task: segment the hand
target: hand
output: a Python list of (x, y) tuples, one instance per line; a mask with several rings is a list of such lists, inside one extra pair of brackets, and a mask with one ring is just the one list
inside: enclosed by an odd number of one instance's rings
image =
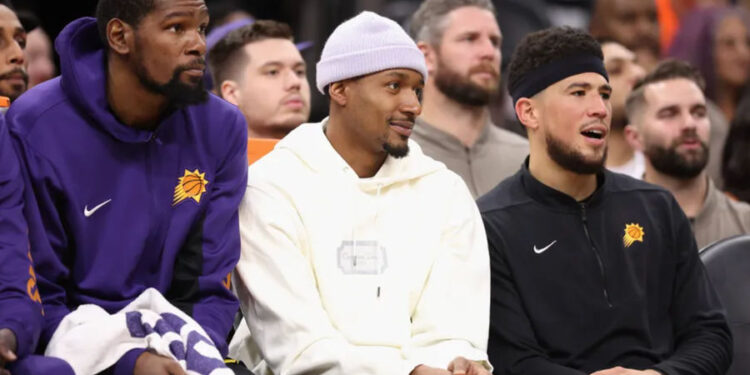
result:
[(0, 375), (7, 375), (10, 373), (8, 371), (3, 369), (6, 363), (15, 361), (17, 358), (15, 354), (17, 347), (17, 341), (14, 332), (6, 328), (2, 328), (4, 329), (0, 329)]
[(418, 365), (409, 375), (451, 375), (451, 372), (447, 370), (436, 368), (431, 367), (423, 365)]
[(636, 370), (624, 368), (619, 366), (612, 368), (598, 371), (591, 374), (592, 375), (663, 375), (659, 372), (654, 370)]
[(139, 356), (136, 361), (134, 371), (134, 375), (187, 375), (186, 373), (177, 362), (172, 359), (150, 352), (146, 351)]
[(469, 360), (463, 357), (456, 357), (448, 366), (448, 370), (454, 375), (491, 375), (490, 372), (477, 362)]

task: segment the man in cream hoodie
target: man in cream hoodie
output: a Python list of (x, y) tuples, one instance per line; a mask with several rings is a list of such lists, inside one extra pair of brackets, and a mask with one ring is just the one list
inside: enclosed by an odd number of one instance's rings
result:
[(408, 139), (421, 109), (420, 96), (427, 74), (423, 55), (397, 23), (370, 12), (364, 12), (338, 26), (327, 41), (317, 68), (317, 88), (330, 98), (330, 117), (319, 123), (301, 125), (279, 143), (271, 153), (250, 167), (247, 191), (240, 209), (242, 256), (236, 270), (236, 288), (251, 336), (268, 368), (277, 374), (490, 374), (486, 353), (489, 310), (489, 266), (487, 244), (480, 215), (463, 180), (443, 165), (424, 155), (417, 144)]

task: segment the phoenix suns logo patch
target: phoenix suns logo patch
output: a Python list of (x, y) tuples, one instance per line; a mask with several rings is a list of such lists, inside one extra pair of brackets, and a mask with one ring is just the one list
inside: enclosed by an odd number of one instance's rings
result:
[(625, 233), (623, 237), (623, 242), (625, 247), (630, 247), (633, 243), (637, 241), (642, 242), (645, 234), (643, 227), (635, 223), (629, 223), (631, 224), (626, 224), (625, 229)]
[(206, 192), (206, 186), (209, 182), (205, 177), (205, 173), (200, 173), (197, 168), (191, 172), (186, 169), (183, 176), (178, 178), (178, 183), (174, 190), (173, 205), (174, 206), (191, 197), (196, 203), (200, 203), (201, 195)]

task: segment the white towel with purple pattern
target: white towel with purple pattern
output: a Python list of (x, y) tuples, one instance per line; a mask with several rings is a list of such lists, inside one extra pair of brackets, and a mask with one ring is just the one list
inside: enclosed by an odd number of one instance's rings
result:
[(71, 365), (77, 375), (94, 375), (115, 364), (124, 354), (133, 349), (143, 348), (176, 360), (186, 371), (188, 375), (230, 375), (234, 373), (226, 367), (218, 350), (203, 329), (190, 317), (171, 304), (155, 289), (149, 288), (131, 303), (115, 314), (110, 314), (98, 306), (89, 304), (80, 306), (64, 318), (55, 332), (46, 350), (44, 355), (61, 358)]

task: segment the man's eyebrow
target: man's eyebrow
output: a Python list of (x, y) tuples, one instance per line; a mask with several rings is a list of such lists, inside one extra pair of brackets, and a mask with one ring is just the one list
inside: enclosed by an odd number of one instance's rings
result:
[(673, 111), (678, 109), (680, 107), (676, 104), (669, 104), (662, 107), (658, 108), (656, 112), (659, 113), (666, 111)]
[(279, 61), (275, 60), (273, 61), (268, 61), (262, 64), (261, 67), (264, 67), (274, 65), (281, 65), (283, 64)]
[(401, 79), (402, 79), (406, 78), (406, 74), (405, 74), (401, 72), (389, 72), (385, 75), (390, 76), (395, 76)]
[(574, 82), (572, 83), (566, 87), (566, 91), (567, 90), (574, 88), (590, 89), (592, 86), (591, 84), (583, 82)]
[(189, 17), (193, 15), (193, 12), (187, 11), (182, 11), (179, 10), (175, 11), (171, 11), (170, 13), (166, 14), (164, 18), (166, 19), (182, 17)]
[[(13, 27), (13, 34), (16, 35), (21, 34), (26, 35), (26, 30), (21, 26), (14, 26), (16, 27), (11, 26), (12, 29)], [(4, 31), (5, 29), (5, 27), (4, 26), (0, 26), (0, 32)]]
[[(282, 61), (278, 60), (272, 60), (264, 63), (260, 66), (263, 67), (277, 65), (282, 66), (286, 64)], [(306, 66), (306, 63), (303, 61), (298, 61), (291, 64), (293, 67)]]
[[(164, 18), (166, 19), (182, 17), (190, 17), (194, 15), (196, 11), (179, 10), (175, 10), (166, 14)], [(202, 7), (196, 12), (201, 16), (208, 15), (208, 9), (204, 7)]]
[(620, 62), (625, 62), (631, 60), (627, 58), (620, 56), (614, 56), (616, 57), (611, 57), (607, 59), (604, 60), (605, 64), (609, 63)]

